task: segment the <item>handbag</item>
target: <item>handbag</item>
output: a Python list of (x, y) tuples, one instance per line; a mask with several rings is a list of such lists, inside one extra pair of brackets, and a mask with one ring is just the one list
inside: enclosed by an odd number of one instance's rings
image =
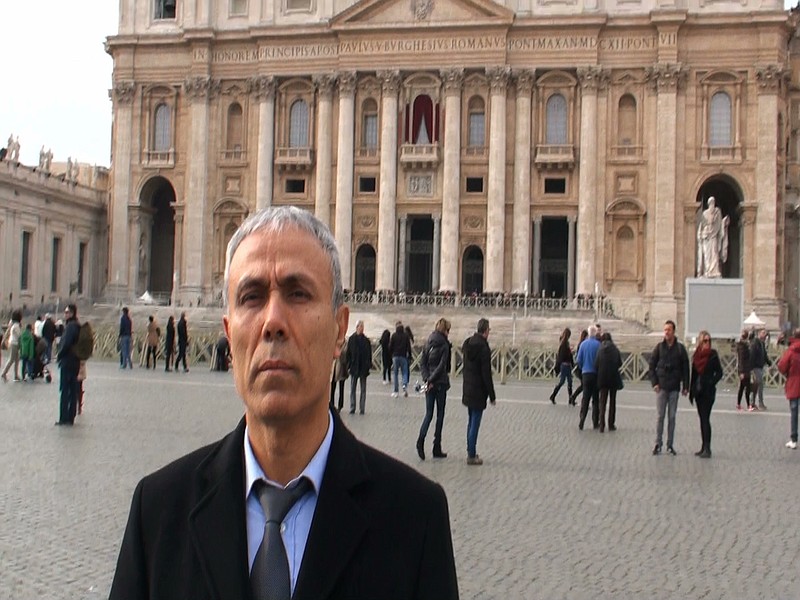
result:
[(618, 370), (616, 373), (616, 389), (621, 391), (624, 387), (624, 383), (620, 372)]

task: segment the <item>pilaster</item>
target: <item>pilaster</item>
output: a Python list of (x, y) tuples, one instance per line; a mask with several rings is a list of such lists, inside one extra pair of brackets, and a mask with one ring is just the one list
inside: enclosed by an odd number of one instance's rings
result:
[(345, 289), (352, 289), (351, 269), (352, 259), (352, 241), (353, 175), (354, 130), (354, 97), (356, 78), (355, 72), (346, 72), (338, 74), (339, 104), (337, 158), (337, 175), (335, 223), (335, 237), (342, 267), (342, 284)]
[(381, 113), (379, 199), (379, 223), (376, 282), (376, 290), (395, 290), (396, 240), (397, 222), (396, 218), (397, 166), (398, 97), (400, 82), (400, 71), (383, 71), (378, 73), (382, 88)]
[(516, 293), (523, 292), (530, 273), (530, 242), (531, 238), (530, 199), (531, 139), (531, 114), (532, 104), (531, 93), (533, 88), (534, 74), (533, 70), (520, 70), (512, 73), (516, 89), (516, 101), (514, 171), (514, 189), (512, 251), (512, 291)]
[(314, 83), (317, 90), (318, 108), (316, 146), (316, 178), (315, 201), (315, 214), (325, 225), (330, 226), (330, 215), (332, 176), (332, 153), (331, 138), (332, 114), (332, 98), (335, 81), (334, 77), (328, 74), (314, 76)]
[[(440, 277), (437, 287), (437, 278), (434, 278), (434, 289), (457, 292), (458, 288), (460, 202), (461, 104), (461, 93), (465, 71), (461, 67), (440, 71), (444, 86), (445, 104), (444, 157), (443, 173), (440, 264), (434, 256), (434, 269)], [(436, 243), (433, 250), (436, 254)]]
[(504, 291), (505, 211), (505, 174), (506, 152), (506, 90), (511, 70), (507, 66), (487, 68), (486, 73), (490, 83), (490, 135), (487, 213), (487, 230), (485, 284), (484, 290), (490, 293)]
[(272, 76), (261, 75), (250, 79), (251, 92), (258, 103), (259, 109), (258, 142), (258, 151), (256, 169), (256, 210), (272, 205), (274, 180), (274, 137), (275, 123), (274, 119), (276, 82)]

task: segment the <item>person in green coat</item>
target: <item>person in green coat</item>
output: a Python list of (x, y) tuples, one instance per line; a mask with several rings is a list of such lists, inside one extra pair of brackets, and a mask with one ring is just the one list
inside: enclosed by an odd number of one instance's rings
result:
[(22, 360), (22, 367), (23, 381), (26, 378), (31, 381), (33, 380), (34, 361), (35, 355), (35, 339), (33, 333), (31, 324), (29, 323), (23, 332), (20, 337), (20, 357)]

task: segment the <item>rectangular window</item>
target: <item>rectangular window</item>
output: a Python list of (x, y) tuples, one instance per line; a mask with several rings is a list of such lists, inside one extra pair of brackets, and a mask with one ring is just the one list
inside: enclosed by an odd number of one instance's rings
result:
[(483, 193), (484, 189), (484, 181), (482, 177), (466, 177), (466, 193)]
[(61, 239), (55, 236), (52, 241), (52, 252), (51, 275), (51, 287), (50, 285), (51, 292), (57, 292), (59, 287), (59, 278), (61, 255)]
[(369, 114), (364, 116), (364, 120), (363, 145), (367, 148), (377, 148), (378, 144), (378, 114)]
[(237, 16), (246, 15), (247, 11), (247, 0), (230, 0), (230, 16)]
[(544, 183), (544, 190), (545, 194), (566, 194), (566, 178), (545, 178)]
[(20, 277), (20, 287), (23, 291), (29, 289), (30, 263), (30, 254), (32, 238), (32, 233), (27, 231), (22, 231), (22, 238), (21, 266)]
[(285, 190), (287, 194), (305, 194), (305, 179), (287, 179), (286, 181)]
[(376, 193), (376, 177), (367, 176), (365, 177), (359, 177), (359, 193)]
[(84, 276), (87, 248), (88, 244), (82, 241), (79, 245), (78, 270), (77, 277), (77, 292), (79, 295), (84, 293)]
[(155, 4), (154, 19), (158, 20), (171, 19), (176, 19), (176, 4), (177, 0), (155, 0)]
[(485, 145), (485, 116), (483, 112), (477, 113), (478, 112), (469, 114), (469, 128), (468, 145), (471, 147), (480, 147)]
[(311, 0), (285, 0), (286, 4), (286, 11), (311, 11)]

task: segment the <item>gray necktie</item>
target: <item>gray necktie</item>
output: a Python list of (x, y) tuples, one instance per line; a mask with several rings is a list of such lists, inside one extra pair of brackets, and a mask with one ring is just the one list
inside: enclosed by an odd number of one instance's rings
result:
[(292, 489), (283, 489), (268, 485), (262, 479), (253, 483), (253, 490), (263, 509), (266, 519), (262, 542), (256, 554), (251, 571), (250, 580), (254, 600), (291, 600), (291, 585), (288, 560), (280, 531), (282, 521), (291, 508), (311, 487), (310, 481), (304, 477)]

